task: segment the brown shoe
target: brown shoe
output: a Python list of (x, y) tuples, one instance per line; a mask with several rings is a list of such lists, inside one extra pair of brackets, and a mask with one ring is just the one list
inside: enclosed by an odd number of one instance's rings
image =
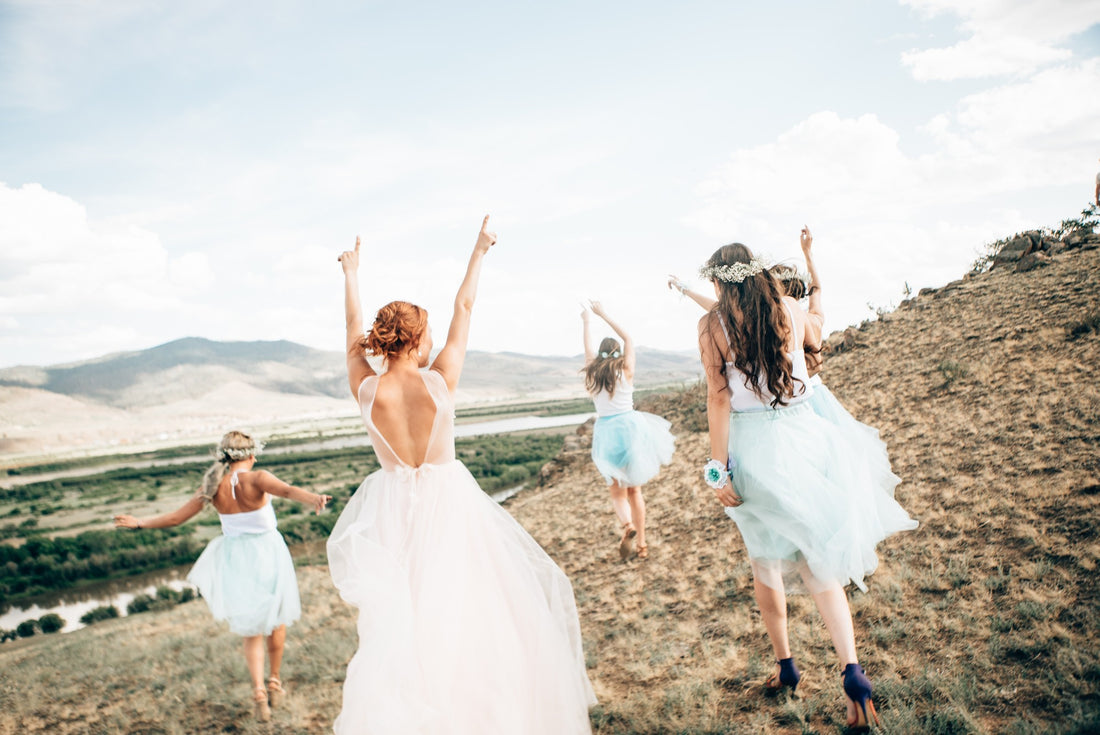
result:
[(285, 689), (282, 687), (280, 679), (273, 676), (267, 680), (270, 705), (273, 709), (282, 706), (286, 693)]
[(271, 712), (268, 701), (268, 694), (263, 686), (257, 686), (254, 690), (253, 704), (254, 706), (254, 715), (257, 720), (263, 722), (268, 722), (271, 718)]
[(620, 560), (625, 561), (635, 554), (634, 545), (634, 540), (638, 533), (632, 523), (626, 523), (624, 527), (623, 535), (619, 545)]
[(637, 558), (643, 560), (649, 558), (648, 545), (644, 544), (637, 547)]

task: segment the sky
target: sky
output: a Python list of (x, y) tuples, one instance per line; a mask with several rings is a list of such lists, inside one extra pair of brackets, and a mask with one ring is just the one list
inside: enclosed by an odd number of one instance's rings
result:
[(798, 230), (810, 226), (823, 286), (828, 332), (862, 321), (919, 289), (961, 278), (986, 242), (1077, 215), (1091, 200), (1100, 157), (1100, 0), (869, 0), (749, 2), (278, 2), (0, 0), (0, 366), (65, 363), (195, 335), (220, 340), (286, 339), (333, 351), (343, 348), (342, 277), (336, 257), (362, 236), (361, 290), (366, 317), (393, 298), (425, 305), (436, 333), (442, 336), (483, 214), (500, 237), (484, 264), (469, 346), (478, 350), (567, 355), (581, 352), (580, 301), (597, 298), (642, 346), (694, 350), (698, 307), (666, 289), (666, 274), (675, 273), (705, 292), (696, 270), (717, 247), (736, 240), (777, 261), (799, 262)]

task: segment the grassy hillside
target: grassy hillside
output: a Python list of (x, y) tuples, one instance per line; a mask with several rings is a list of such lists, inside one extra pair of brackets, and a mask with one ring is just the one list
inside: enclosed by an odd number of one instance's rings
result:
[[(1060, 253), (1026, 273), (1002, 266), (924, 294), (889, 315), (833, 340), (844, 348), (827, 358), (823, 379), (855, 416), (881, 429), (902, 482), (896, 495), (922, 527), (884, 542), (868, 593), (850, 593), (862, 661), (875, 684), (884, 733), (1090, 733), (1100, 731), (1100, 656), (1097, 646), (1100, 483), (1100, 389), (1093, 374), (1100, 343), (1100, 250), (1091, 246)], [(697, 474), (707, 452), (702, 418), (703, 394), (697, 390), (648, 400), (647, 409), (673, 418), (679, 438), (675, 462), (646, 488), (652, 557), (645, 562), (618, 563), (617, 530), (604, 487), (588, 458), (587, 433), (568, 437), (561, 456), (545, 469), (543, 485), (512, 500), (509, 508), (571, 576), (579, 605), (589, 671), (601, 703), (592, 716), (598, 734), (843, 733), (839, 672), (827, 635), (807, 597), (790, 599), (791, 639), (805, 676), (797, 698), (765, 698), (760, 685), (772, 666), (769, 646), (753, 599), (749, 566), (736, 531)], [(249, 721), (248, 690), (236, 639), (211, 622), (201, 601), (166, 611), (98, 624), (84, 631), (0, 646), (0, 732), (85, 733), (268, 732)], [(289, 709), (276, 715), (276, 732), (323, 733), (338, 712), (344, 668), (355, 646), (354, 617), (336, 597), (321, 567), (300, 570), (306, 606), (304, 622), (292, 629), (285, 671), (293, 696)]]

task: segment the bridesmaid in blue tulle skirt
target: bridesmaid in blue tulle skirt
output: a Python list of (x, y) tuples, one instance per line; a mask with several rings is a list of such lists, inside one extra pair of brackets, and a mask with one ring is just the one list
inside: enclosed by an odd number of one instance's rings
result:
[(673, 454), (675, 438), (669, 431), (670, 423), (659, 416), (635, 410), (633, 404), (635, 357), (633, 342), (625, 330), (609, 318), (599, 302), (591, 302), (591, 310), (611, 327), (623, 342), (610, 337), (602, 339), (598, 350), (593, 350), (590, 332), (589, 308), (582, 311), (585, 366), (583, 370), (586, 387), (592, 397), (598, 416), (593, 431), (591, 457), (609, 486), (613, 509), (622, 527), (622, 535), (619, 545), (620, 558), (624, 561), (636, 554), (639, 559), (647, 559), (649, 555), (645, 531), (645, 503), (641, 487), (659, 473), (661, 466), (670, 463)]
[[(871, 685), (858, 663), (853, 626), (844, 587), (851, 582), (865, 589), (864, 578), (877, 568), (876, 544), (888, 536), (917, 525), (892, 497), (897, 481), (876, 431), (855, 421), (833, 400), (814, 400), (815, 388), (809, 376), (806, 357), (820, 349), (821, 299), (811, 297), (809, 313), (783, 291), (779, 282), (745, 246), (737, 243), (716, 250), (700, 274), (714, 283), (717, 302), (691, 296), (710, 310), (699, 323), (700, 352), (707, 379), (711, 458), (703, 475), (740, 531), (752, 564), (756, 597), (775, 653), (777, 670), (765, 683), (766, 690), (795, 689), (801, 677), (791, 654), (786, 625), (786, 586), (795, 579), (809, 590), (826, 624), (840, 659), (850, 727), (866, 730), (877, 718), (871, 698)], [(802, 243), (814, 280), (809, 230), (803, 229)], [(669, 284), (687, 292), (675, 279)]]
[[(116, 527), (135, 529), (165, 528), (181, 524), (210, 504), (217, 510), (223, 533), (211, 540), (187, 576), (188, 581), (196, 586), (216, 620), (227, 622), (231, 631), (244, 638), (244, 652), (253, 687), (253, 707), (255, 716), (262, 721), (270, 720), (271, 708), (281, 705), (285, 691), (279, 678), (287, 627), (301, 616), (301, 608), (294, 566), (287, 546), (276, 526), (276, 517), (268, 495), (288, 498), (314, 508), (319, 514), (331, 498), (288, 485), (266, 471), (251, 471), (262, 446), (245, 432), (231, 431), (223, 437), (216, 451), (216, 460), (206, 473), (200, 490), (177, 511), (143, 520), (125, 514), (114, 517)], [(270, 674), (265, 685), (264, 674), (265, 647), (270, 659)]]

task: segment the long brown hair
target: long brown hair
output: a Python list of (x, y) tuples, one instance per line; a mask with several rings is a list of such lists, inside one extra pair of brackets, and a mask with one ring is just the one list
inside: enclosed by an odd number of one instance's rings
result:
[(585, 387), (593, 395), (605, 389), (612, 397), (622, 375), (625, 364), (625, 357), (622, 347), (616, 339), (609, 337), (601, 341), (597, 355), (582, 371), (585, 376)]
[[(747, 379), (747, 384), (759, 398), (766, 398), (761, 382), (772, 396), (771, 407), (785, 406), (795, 389), (791, 360), (787, 354), (787, 337), (793, 326), (786, 323), (779, 283), (769, 271), (763, 270), (738, 282), (717, 280), (719, 296), (710, 328), (719, 355), (726, 353), (716, 335), (722, 332), (720, 323), (726, 324), (733, 364)], [(720, 247), (707, 262), (707, 267), (751, 263), (752, 252), (740, 242)], [(726, 366), (724, 361), (720, 372), (726, 377)]]

